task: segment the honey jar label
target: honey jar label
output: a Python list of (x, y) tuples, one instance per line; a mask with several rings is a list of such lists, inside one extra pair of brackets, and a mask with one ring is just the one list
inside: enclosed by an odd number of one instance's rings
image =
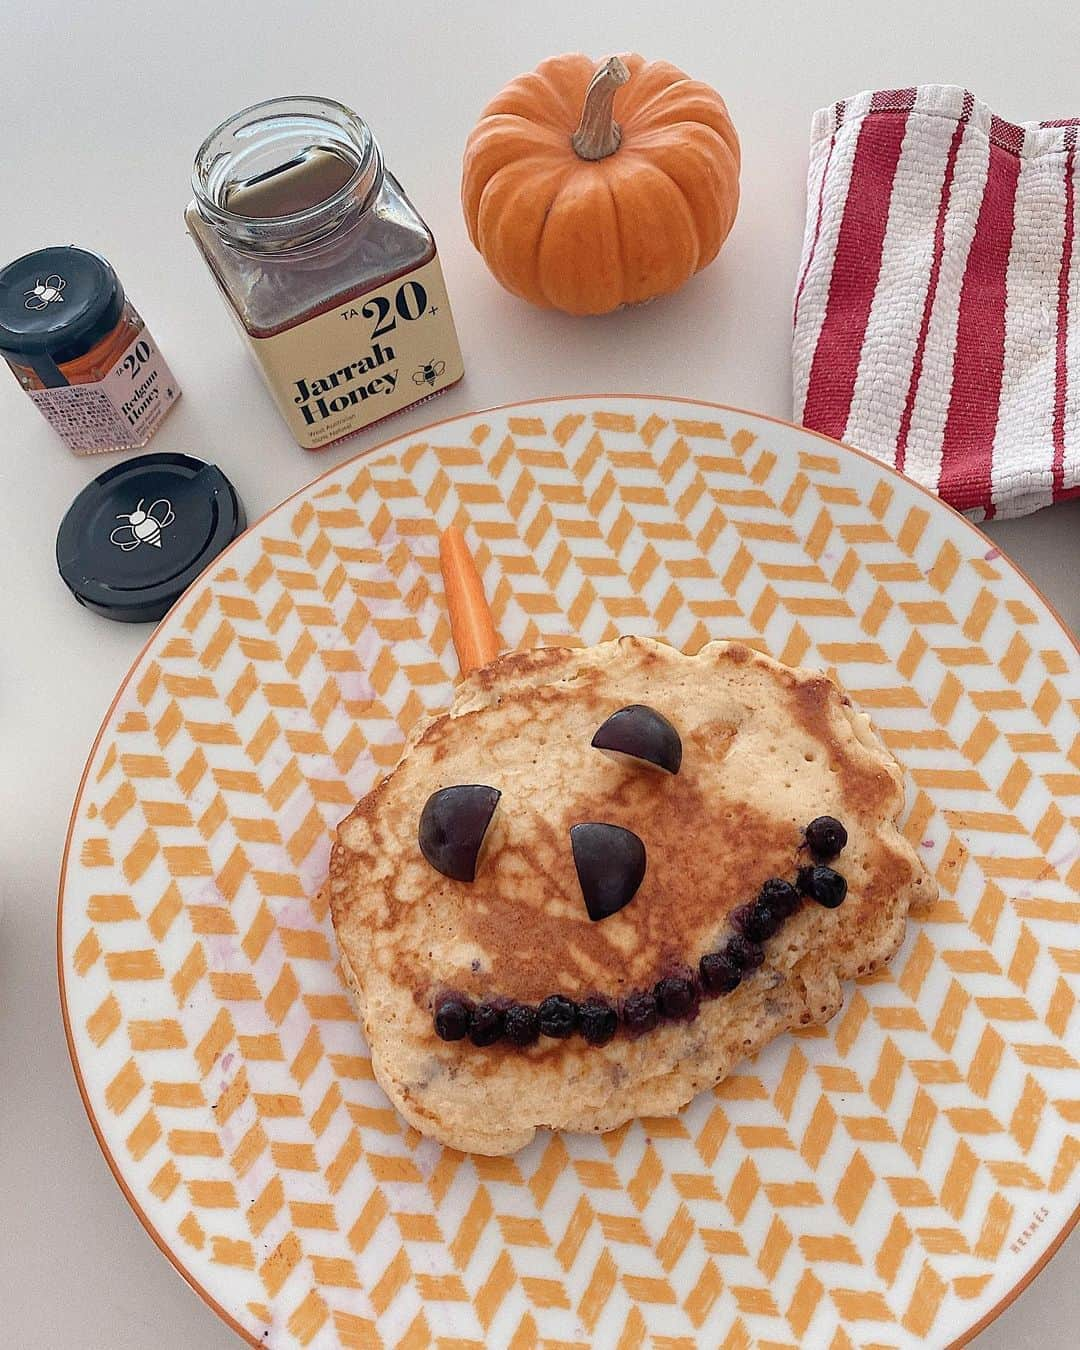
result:
[(250, 340), (271, 393), (300, 446), (314, 450), (349, 435), (448, 388), (463, 376), (463, 363), (440, 264), (437, 256), (424, 266), (277, 335)]
[(74, 452), (87, 453), (143, 446), (180, 395), (180, 387), (148, 331), (144, 328), (127, 348), (103, 380), (43, 389), (26, 390), (47, 420)]

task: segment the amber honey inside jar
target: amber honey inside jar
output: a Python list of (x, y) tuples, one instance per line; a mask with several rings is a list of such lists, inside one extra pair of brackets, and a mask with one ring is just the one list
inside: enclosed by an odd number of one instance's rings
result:
[[(144, 329), (144, 323), (130, 305), (126, 305), (114, 328), (84, 353), (69, 360), (56, 362), (57, 368), (69, 385), (86, 384), (102, 380), (131, 343)], [(42, 390), (50, 387), (43, 375), (31, 365), (24, 365), (16, 357), (8, 358), (8, 365), (25, 390)]]
[(196, 156), (192, 179), (194, 199), (185, 213), (189, 230), (251, 346), (280, 411), (302, 447), (316, 450), (455, 384), (464, 370), (433, 235), (385, 163), (378, 145), (365, 123), (345, 106), (326, 99), (295, 97), (270, 101), (241, 112), (211, 133)]

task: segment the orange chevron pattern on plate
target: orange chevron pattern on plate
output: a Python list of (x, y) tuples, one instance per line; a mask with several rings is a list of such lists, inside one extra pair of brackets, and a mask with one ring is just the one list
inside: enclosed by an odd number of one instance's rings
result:
[[(969, 523), (879, 464), (807, 431), (724, 407), (661, 398), (585, 397), (512, 407), (444, 422), (337, 468), (271, 513), (225, 553), (157, 629), (104, 722), (75, 807), (61, 890), (58, 962), (71, 1050), (89, 1114), (113, 1169), (146, 1226), (185, 1276), (250, 1343), (275, 1347), (532, 1346), (916, 1347), (962, 1341), (1025, 1283), (1073, 1224), (1080, 1195), (1079, 943), (1080, 663), (1068, 634), (1029, 585)], [(437, 531), (454, 522), (466, 531), (506, 644), (593, 643), (626, 631), (659, 636), (690, 652), (712, 637), (739, 638), (786, 661), (834, 670), (907, 768), (907, 831), (937, 873), (942, 898), (887, 969), (854, 987), (831, 1026), (781, 1038), (673, 1119), (642, 1119), (602, 1137), (545, 1136), (513, 1158), (468, 1157), (438, 1147), (404, 1127), (379, 1090), (338, 970), (328, 914), (318, 898), (333, 825), (390, 766), (416, 720), (448, 703), (457, 669), (441, 594)]]

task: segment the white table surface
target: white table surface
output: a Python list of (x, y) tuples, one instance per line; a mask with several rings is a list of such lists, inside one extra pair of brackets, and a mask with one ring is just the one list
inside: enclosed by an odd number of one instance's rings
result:
[[(389, 435), (495, 403), (573, 392), (657, 392), (719, 400), (781, 416), (789, 415), (789, 312), (803, 219), (808, 119), (815, 108), (862, 89), (935, 81), (964, 83), (1012, 121), (1080, 115), (1080, 9), (1061, 0), (938, 0), (825, 0), (825, 4), (543, 0), (535, 5), (389, 0), (382, 4), (99, 0), (94, 4), (0, 0), (3, 76), (0, 82), (0, 262), (45, 244), (75, 241), (112, 259), (186, 391), (151, 448), (190, 452), (218, 462), (238, 486), (252, 520), (320, 472)], [(0, 659), (0, 1345), (11, 1350), (135, 1350), (233, 1346), (237, 1341), (168, 1266), (131, 1213), (100, 1155), (75, 1091), (58, 1011), (54, 960), (55, 892), (69, 807), (98, 722), (149, 630), (109, 622), (78, 608), (55, 575), (54, 531), (76, 491), (116, 459), (71, 457), (0, 370), (0, 608), (5, 636)], [(372, 434), (312, 456), (295, 448), (264, 391), (182, 226), (191, 155), (215, 122), (248, 103), (282, 93), (328, 93), (364, 115), (437, 236), (466, 358), (466, 381), (442, 398)], [(672, 300), (596, 322), (533, 311), (500, 291), (468, 244), (457, 199), (461, 146), (483, 102), (511, 77), (551, 54), (575, 48), (599, 57), (627, 48), (669, 59), (723, 91), (744, 143), (743, 201), (737, 226), (719, 261)], [(977, 1341), (980, 1350), (1062, 1350), (1078, 1345), (1080, 1236), (1074, 1235), (1038, 1279)], [(1074, 631), (1080, 623), (1080, 500), (988, 531), (1040, 587)]]

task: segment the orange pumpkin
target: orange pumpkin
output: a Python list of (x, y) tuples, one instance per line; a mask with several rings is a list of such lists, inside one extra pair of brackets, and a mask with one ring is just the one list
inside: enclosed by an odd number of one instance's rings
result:
[(649, 62), (635, 54), (611, 58), (597, 70), (586, 55), (572, 54), (545, 60), (536, 71), (515, 79), (489, 103), (466, 143), (461, 197), (470, 238), (501, 285), (525, 300), (575, 314), (596, 314), (672, 292), (715, 258), (734, 222), (739, 198), (740, 143), (721, 96), (667, 62)]

